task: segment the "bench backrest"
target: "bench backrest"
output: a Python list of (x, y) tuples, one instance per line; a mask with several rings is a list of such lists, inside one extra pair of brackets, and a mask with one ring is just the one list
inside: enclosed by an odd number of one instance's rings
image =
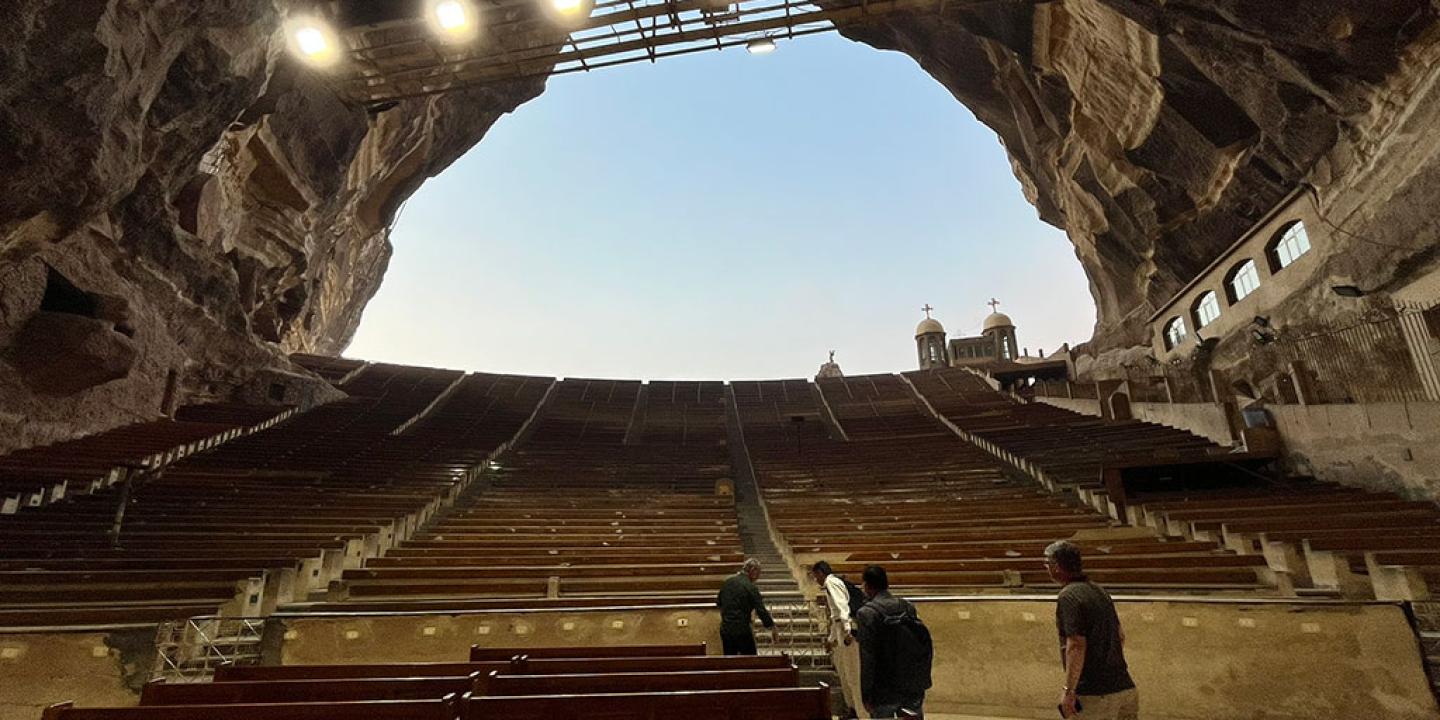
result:
[(224, 665), (216, 669), (215, 682), (342, 679), (351, 678), (396, 678), (449, 677), (468, 676), (474, 673), (486, 675), (495, 670), (509, 670), (512, 662), (498, 661), (475, 662), (400, 663), (353, 665), (236, 666)]
[(372, 700), (417, 700), (441, 698), (447, 695), (469, 692), (480, 675), (476, 673), (472, 676), (446, 677), (279, 680), (172, 684), (159, 681), (147, 684), (142, 691), (141, 706), (178, 705), (218, 705), (258, 703), (367, 701)]
[(74, 708), (71, 703), (64, 703), (46, 708), (41, 720), (354, 720), (359, 717), (368, 720), (454, 720), (456, 698), (448, 697), (444, 699), (350, 702), (159, 706), (118, 708)]
[(586, 647), (582, 646), (521, 648), (511, 647), (493, 647), (471, 646), (470, 661), (484, 661), (507, 660), (522, 655), (531, 658), (600, 658), (623, 657), (660, 657), (706, 655), (706, 644), (700, 643), (692, 645), (626, 645)]
[(561, 674), (539, 675), (510, 675), (497, 672), (477, 680), (474, 695), (544, 695), (664, 692), (798, 687), (799, 681), (798, 670), (793, 667), (780, 669), (662, 672)]
[(814, 688), (798, 688), (578, 695), (505, 696), (471, 697), (463, 701), (462, 720), (670, 720), (677, 718), (688, 720), (831, 720), (829, 686), (821, 684)]
[(510, 670), (511, 674), (541, 675), (550, 674), (653, 672), (672, 672), (714, 670), (743, 670), (787, 668), (793, 664), (789, 655), (735, 656), (711, 655), (663, 657), (605, 658), (574, 659), (568, 658), (538, 658), (522, 657), (515, 660)]
[(787, 668), (793, 664), (789, 656), (737, 656), (699, 655), (701, 656), (593, 658), (580, 659), (564, 658), (518, 658), (506, 661), (365, 664), (361, 665), (328, 665), (248, 666), (222, 665), (216, 671), (214, 682), (380, 678), (459, 677), (479, 672), (482, 677), (497, 670), (505, 674), (543, 675), (557, 674), (637, 672), (670, 672), (716, 670), (745, 670)]

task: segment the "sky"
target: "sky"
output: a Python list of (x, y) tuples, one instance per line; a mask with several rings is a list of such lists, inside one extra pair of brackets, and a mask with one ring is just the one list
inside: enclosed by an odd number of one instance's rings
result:
[(898, 372), (917, 366), (913, 332), (928, 302), (951, 336), (978, 334), (992, 296), (1017, 325), (1019, 344), (1034, 353), (1088, 340), (1096, 315), (1084, 274), (1064, 233), (1042, 222), (1027, 202), (996, 136), (907, 57), (825, 34), (780, 42), (777, 52), (756, 56), (735, 48), (550, 78), (544, 94), (499, 120), (480, 143), (406, 202), (392, 235), (395, 256), (345, 355), (375, 361), (547, 376), (658, 379), (745, 379), (813, 376), (831, 349), (846, 374)]

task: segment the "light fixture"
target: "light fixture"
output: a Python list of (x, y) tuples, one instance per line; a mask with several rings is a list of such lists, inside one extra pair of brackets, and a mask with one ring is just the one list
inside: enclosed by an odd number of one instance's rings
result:
[(479, 26), (478, 10), (470, 0), (426, 0), (426, 18), (433, 34), (440, 40), (447, 43), (460, 43), (472, 41), (478, 34)]
[(340, 40), (331, 25), (323, 19), (315, 16), (296, 16), (287, 20), (286, 27), (287, 43), (292, 54), (313, 67), (322, 68), (333, 66), (341, 57)]
[(752, 54), (767, 54), (772, 52), (776, 49), (776, 45), (774, 41), (767, 37), (751, 39), (746, 45), (747, 51)]
[(1349, 298), (1358, 298), (1363, 297), (1369, 293), (1353, 285), (1336, 285), (1331, 287), (1332, 292), (1338, 296)]
[(595, 0), (539, 0), (546, 14), (555, 22), (563, 26), (574, 28), (589, 18), (595, 9)]

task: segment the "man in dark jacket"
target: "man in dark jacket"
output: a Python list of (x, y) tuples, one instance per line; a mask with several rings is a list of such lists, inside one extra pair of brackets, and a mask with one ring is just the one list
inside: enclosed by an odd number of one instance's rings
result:
[(871, 566), (864, 569), (862, 589), (869, 601), (856, 613), (856, 636), (860, 644), (861, 696), (869, 716), (875, 718), (922, 717), (925, 691), (930, 688), (933, 653), (929, 632), (920, 621), (913, 604), (889, 593), (888, 575), (883, 567)]
[(721, 612), (721, 636), (724, 655), (757, 655), (757, 649), (751, 625), (752, 611), (758, 616), (764, 626), (771, 631), (772, 641), (778, 634), (773, 621), (765, 606), (760, 592), (755, 582), (761, 575), (761, 564), (757, 559), (751, 558), (746, 560), (741, 570), (724, 581), (717, 597), (717, 604)]

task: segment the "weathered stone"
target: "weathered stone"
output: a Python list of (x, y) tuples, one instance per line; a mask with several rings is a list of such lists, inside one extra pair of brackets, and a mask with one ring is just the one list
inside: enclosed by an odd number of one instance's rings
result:
[(168, 373), (180, 372), (182, 403), (231, 398), (265, 401), (270, 377), (285, 377), (286, 402), (304, 402), (335, 395), (318, 377), (295, 373), (284, 356), (291, 351), (338, 352), (348, 342), (389, 261), (389, 224), (407, 196), (471, 147), (499, 116), (540, 93), (543, 78), (405, 103), (375, 117), (340, 101), (322, 79), (287, 62), (279, 23), (289, 3), (282, 0), (147, 0), (143, 2), (17, 0), (0, 5), (0, 168), (0, 333), (0, 347), (14, 348), (14, 337), (38, 310), (46, 262), (87, 292), (120, 341), (134, 343), (134, 365), (123, 377), (70, 395), (39, 395), (16, 367), (0, 363), (0, 451), (156, 416)]
[(47, 396), (68, 396), (88, 388), (125, 377), (135, 365), (136, 348), (129, 338), (117, 332), (113, 324), (102, 320), (64, 313), (41, 311), (31, 316), (6, 350), (5, 359), (18, 373), (28, 387), (37, 394)]

